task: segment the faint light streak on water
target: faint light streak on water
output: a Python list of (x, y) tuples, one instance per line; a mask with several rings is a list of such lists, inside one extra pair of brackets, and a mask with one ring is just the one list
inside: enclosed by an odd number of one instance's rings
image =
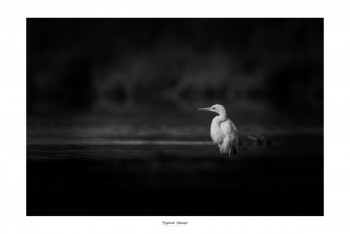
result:
[(67, 145), (65, 144), (74, 145), (112, 145), (110, 146), (117, 145), (159, 145), (164, 146), (169, 145), (190, 146), (212, 145), (213, 144), (209, 141), (189, 141), (167, 140), (140, 140), (136, 139), (124, 140), (100, 140), (96, 139), (86, 140), (87, 139), (79, 140), (72, 140), (56, 139), (50, 140), (46, 139), (43, 139), (39, 140), (33, 140), (29, 142), (28, 141), (28, 145)]

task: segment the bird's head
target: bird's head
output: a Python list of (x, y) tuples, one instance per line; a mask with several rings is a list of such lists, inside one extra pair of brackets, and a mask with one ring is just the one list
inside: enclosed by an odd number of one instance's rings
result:
[(203, 111), (208, 111), (215, 112), (221, 116), (226, 116), (226, 111), (224, 107), (225, 106), (223, 106), (219, 104), (214, 104), (216, 105), (210, 106), (212, 107), (202, 108), (197, 109)]

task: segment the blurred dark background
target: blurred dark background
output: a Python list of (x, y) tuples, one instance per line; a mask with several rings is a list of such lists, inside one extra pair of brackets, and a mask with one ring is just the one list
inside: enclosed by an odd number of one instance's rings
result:
[[(28, 114), (44, 114), (86, 111), (114, 111), (121, 107), (131, 109), (149, 105), (177, 108), (184, 110), (193, 108), (198, 101), (210, 105), (216, 102), (228, 105), (233, 102), (245, 102), (246, 108), (262, 101), (274, 110), (291, 112), (296, 115), (301, 112), (311, 114), (315, 121), (321, 119), (323, 112), (323, 19), (27, 19), (27, 88)], [(303, 114), (303, 118), (310, 115)]]
[[(229, 18), (221, 19), (149, 19), (136, 18), (130, 19), (40, 19), (28, 18), (27, 23), (27, 215), (323, 215), (323, 29), (323, 19), (282, 18), (264, 19)], [(210, 141), (209, 128), (213, 114), (196, 111), (197, 107), (206, 107), (217, 103), (223, 104), (239, 131), (240, 146), (237, 160), (222, 158)], [(252, 135), (263, 141), (251, 140)]]

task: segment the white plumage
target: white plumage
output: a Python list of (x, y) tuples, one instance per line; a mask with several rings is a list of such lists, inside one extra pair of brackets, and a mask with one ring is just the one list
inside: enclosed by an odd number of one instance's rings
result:
[(221, 154), (226, 154), (228, 153), (230, 157), (232, 152), (233, 157), (236, 157), (238, 152), (238, 130), (234, 124), (231, 120), (227, 118), (226, 110), (221, 104), (216, 104), (210, 107), (197, 109), (199, 110), (215, 112), (220, 115), (213, 118), (210, 129), (210, 133), (213, 144), (219, 148)]

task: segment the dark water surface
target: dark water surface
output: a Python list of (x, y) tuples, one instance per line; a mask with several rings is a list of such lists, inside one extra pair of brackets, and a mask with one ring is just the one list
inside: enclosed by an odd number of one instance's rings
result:
[[(234, 160), (223, 158), (210, 143), (209, 126), (212, 116), (198, 117), (189, 121), (187, 116), (172, 117), (159, 119), (132, 118), (122, 117), (117, 118), (81, 117), (73, 118), (29, 118), (27, 126), (27, 215), (179, 215), (183, 216), (196, 215), (323, 215), (323, 127), (308, 125), (266, 124), (254, 125), (245, 123), (237, 124), (240, 131), (240, 145), (238, 159)], [(258, 133), (269, 139), (271, 144), (259, 145), (248, 140), (248, 134)]]

